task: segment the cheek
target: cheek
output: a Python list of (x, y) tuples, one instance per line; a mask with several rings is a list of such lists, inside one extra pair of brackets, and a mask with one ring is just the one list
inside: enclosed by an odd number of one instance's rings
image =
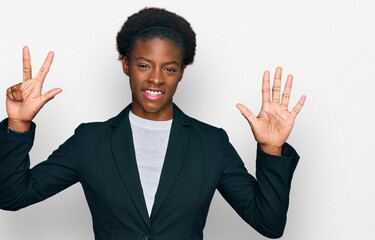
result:
[(132, 93), (132, 95), (133, 95), (139, 92), (139, 85), (134, 79), (130, 79), (129, 77), (129, 81), (130, 89)]
[(178, 86), (178, 82), (176, 82), (171, 85), (170, 86), (170, 94), (174, 95), (174, 94), (176, 91)]
[(135, 71), (133, 71), (132, 74), (129, 75), (129, 80), (130, 86), (132, 91), (138, 89), (136, 88), (140, 88), (141, 83), (142, 85), (140, 78), (141, 80), (140, 76), (135, 73)]
[(129, 76), (129, 84), (132, 91), (133, 89), (133, 87), (134, 85), (132, 80)]

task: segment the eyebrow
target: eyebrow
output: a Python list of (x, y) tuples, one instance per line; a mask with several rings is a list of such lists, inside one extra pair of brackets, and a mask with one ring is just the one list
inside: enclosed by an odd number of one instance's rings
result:
[[(144, 60), (151, 63), (153, 61), (149, 59), (144, 57), (138, 57), (134, 60), (141, 60), (139, 59)], [(177, 64), (175, 65), (180, 66), (177, 61), (172, 61), (164, 63), (166, 65), (173, 64)]]

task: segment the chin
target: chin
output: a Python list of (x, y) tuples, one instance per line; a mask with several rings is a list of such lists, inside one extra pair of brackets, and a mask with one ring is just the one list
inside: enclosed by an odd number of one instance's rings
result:
[(159, 109), (142, 109), (146, 112), (151, 113), (155, 113), (161, 110)]
[(147, 106), (142, 106), (142, 109), (146, 112), (151, 113), (155, 113), (160, 111), (166, 106), (149, 106), (145, 105)]

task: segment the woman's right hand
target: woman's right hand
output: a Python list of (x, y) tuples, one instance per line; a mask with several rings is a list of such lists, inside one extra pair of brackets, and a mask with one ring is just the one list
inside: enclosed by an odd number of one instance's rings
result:
[(59, 88), (56, 88), (49, 91), (42, 95), (41, 94), (43, 83), (52, 63), (54, 55), (52, 51), (48, 53), (45, 62), (36, 76), (32, 78), (31, 70), (30, 55), (28, 47), (27, 46), (23, 48), (23, 80), (22, 82), (7, 89), (6, 99), (6, 103), (8, 118), (8, 126), (13, 130), (20, 132), (24, 132), (30, 130), (31, 122), (36, 115), (43, 106), (56, 95), (63, 90)]

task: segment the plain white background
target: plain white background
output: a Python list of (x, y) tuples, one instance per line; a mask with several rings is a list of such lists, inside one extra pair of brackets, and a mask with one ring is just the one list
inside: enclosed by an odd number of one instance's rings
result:
[[(71, 135), (79, 123), (106, 120), (121, 111), (131, 100), (127, 77), (122, 72), (115, 46), (115, 36), (128, 16), (146, 6), (164, 7), (185, 17), (191, 24), (197, 35), (197, 52), (194, 64), (187, 68), (174, 100), (185, 113), (213, 125), (224, 128), (246, 165), (250, 173), (254, 174), (256, 144), (247, 123), (235, 106), (240, 101), (257, 114), (261, 105), (261, 78), (264, 70), (269, 69), (273, 75), (276, 66), (284, 67), (284, 77), (289, 73), (295, 76), (290, 110), (303, 93), (307, 99), (288, 141), (300, 154), (301, 158), (293, 179), (287, 225), (283, 239), (368, 239), (372, 237), (375, 215), (374, 128), (375, 50), (374, 16), (375, 4), (369, 0), (351, 0), (279, 1), (275, 0), (253, 1), (78, 1), (9, 1), (0, 7), (0, 91), (4, 94), (1, 100), (0, 119), (6, 118), (5, 99), (6, 89), (22, 80), (22, 46), (29, 45), (34, 75), (38, 71), (49, 49), (55, 51), (55, 60), (45, 82), (45, 90), (60, 86), (64, 91), (45, 106), (35, 119), (37, 130), (34, 146), (30, 154), (33, 166), (44, 159)], [(12, 240), (29, 239), (94, 239), (91, 218), (80, 184), (76, 184), (51, 198), (17, 212), (0, 211), (0, 239)], [(213, 200), (204, 233), (206, 239), (264, 239), (241, 219), (217, 192)]]

